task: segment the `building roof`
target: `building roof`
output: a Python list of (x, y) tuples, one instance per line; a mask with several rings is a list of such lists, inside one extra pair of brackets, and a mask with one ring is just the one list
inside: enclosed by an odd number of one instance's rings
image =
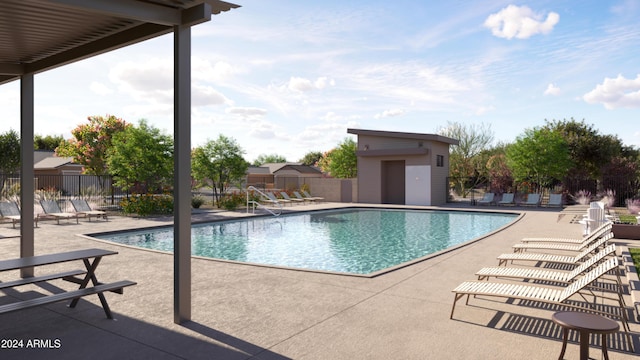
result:
[(354, 129), (347, 129), (347, 133), (359, 135), (373, 136), (393, 138), (397, 138), (414, 139), (421, 140), (434, 141), (446, 143), (452, 145), (459, 145), (459, 140), (450, 138), (443, 136), (435, 134), (415, 133), (403, 132), (381, 131), (376, 130)]
[(269, 167), (249, 166), (247, 170), (247, 174), (254, 175), (271, 175)]
[(276, 172), (288, 170), (292, 170), (302, 174), (322, 174), (322, 172), (318, 169), (314, 167), (306, 165), (288, 164), (276, 170)]
[(34, 164), (34, 169), (40, 170), (49, 169), (54, 169), (58, 168), (62, 166), (69, 165), (77, 167), (82, 168), (82, 165), (74, 163), (72, 157), (63, 157), (51, 156), (45, 158)]
[(284, 162), (282, 163), (266, 163), (261, 165), (261, 167), (265, 167), (269, 168), (269, 172), (273, 174), (274, 173), (279, 170), (283, 167), (289, 165), (303, 165), (300, 163), (296, 163)]
[(19, 79), (21, 75), (40, 72), (172, 32), (176, 25), (193, 25), (210, 20), (212, 14), (217, 14), (240, 6), (217, 0), (24, 0), (2, 0), (0, 7), (0, 72), (0, 84)]

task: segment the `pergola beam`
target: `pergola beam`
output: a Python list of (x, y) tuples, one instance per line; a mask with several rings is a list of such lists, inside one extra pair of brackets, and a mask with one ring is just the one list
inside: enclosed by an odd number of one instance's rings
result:
[(93, 0), (89, 1), (83, 0), (49, 0), (47, 1), (62, 6), (91, 11), (99, 14), (118, 17), (126, 18), (149, 23), (153, 23), (168, 26), (181, 25), (182, 17), (180, 9), (140, 1), (134, 4), (129, 0)]

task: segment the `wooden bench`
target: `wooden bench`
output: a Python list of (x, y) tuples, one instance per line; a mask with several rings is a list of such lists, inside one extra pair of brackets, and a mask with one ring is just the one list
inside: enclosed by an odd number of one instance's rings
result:
[[(63, 272), (23, 278), (16, 280), (0, 283), (0, 289), (6, 289), (39, 282), (61, 279), (79, 284), (79, 289), (45, 296), (33, 299), (23, 300), (0, 306), (0, 314), (68, 300), (72, 300), (68, 307), (74, 308), (81, 297), (97, 294), (107, 317), (113, 319), (109, 306), (103, 293), (109, 291), (122, 294), (124, 287), (136, 285), (133, 281), (126, 280), (105, 284), (98, 282), (95, 271), (102, 257), (116, 254), (118, 252), (99, 249), (82, 250), (5, 260), (0, 261), (0, 272), (82, 260), (86, 270), (72, 270)], [(83, 278), (76, 277), (84, 274)], [(91, 281), (92, 286), (87, 287)]]

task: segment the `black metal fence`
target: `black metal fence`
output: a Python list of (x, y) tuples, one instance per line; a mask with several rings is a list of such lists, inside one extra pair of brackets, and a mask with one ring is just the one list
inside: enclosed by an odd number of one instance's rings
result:
[(578, 203), (580, 199), (598, 200), (606, 196), (613, 198), (615, 207), (625, 207), (628, 199), (640, 199), (640, 178), (630, 178), (621, 176), (607, 175), (603, 180), (585, 179), (575, 179), (559, 182), (552, 186), (545, 187), (529, 183), (512, 183), (499, 186), (491, 185), (498, 183), (489, 179), (448, 177), (448, 198), (450, 202), (461, 201), (471, 201), (478, 200), (486, 191), (500, 194), (508, 192), (518, 194), (539, 193), (543, 195), (543, 199), (547, 199), (549, 194), (556, 193), (564, 194), (564, 201), (568, 204)]
[[(36, 191), (36, 197), (49, 198), (90, 198), (104, 206), (118, 206), (121, 199), (127, 195), (127, 192), (114, 185), (111, 176), (81, 175), (44, 175), (40, 174), (34, 176), (34, 187)], [(20, 196), (20, 174), (0, 174), (0, 199), (14, 199)]]

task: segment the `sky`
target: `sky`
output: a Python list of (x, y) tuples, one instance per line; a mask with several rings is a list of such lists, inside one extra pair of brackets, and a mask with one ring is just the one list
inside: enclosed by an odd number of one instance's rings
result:
[[(600, 1), (473, 1), (356, 0), (350, 1), (236, 0), (240, 8), (213, 16), (211, 21), (192, 28), (192, 148), (224, 135), (238, 141), (248, 162), (263, 154), (277, 154), (296, 162), (310, 151), (328, 151), (350, 136), (348, 128), (435, 134), (453, 122), (469, 126), (489, 126), (496, 142), (510, 143), (528, 129), (544, 126), (545, 120), (582, 119), (602, 134), (618, 136), (625, 145), (640, 147), (640, 14), (640, 0)], [(173, 38), (171, 34), (35, 75), (35, 134), (71, 136), (71, 130), (93, 115), (114, 115), (134, 124), (141, 119), (171, 135), (173, 131)], [(12, 129), (19, 131), (19, 81), (0, 85), (0, 133)]]

